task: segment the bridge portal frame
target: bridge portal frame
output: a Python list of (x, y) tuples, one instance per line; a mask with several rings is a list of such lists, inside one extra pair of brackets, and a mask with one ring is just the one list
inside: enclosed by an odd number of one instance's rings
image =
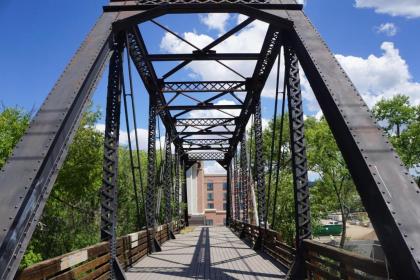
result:
[[(114, 1), (104, 8), (104, 12), (44, 102), (0, 174), (0, 208), (2, 214), (0, 218), (0, 279), (13, 278), (44, 207), (73, 136), (80, 122), (82, 114), (112, 51), (114, 35), (126, 30), (137, 45), (129, 47), (131, 56), (153, 102), (160, 108), (165, 107), (165, 100), (160, 93), (158, 80), (148, 59), (144, 43), (136, 25), (161, 15), (172, 13), (237, 12), (270, 24), (269, 31), (285, 33), (287, 42), (293, 49), (306, 75), (347, 164), (362, 200), (385, 252), (393, 273), (400, 279), (414, 279), (420, 277), (420, 249), (417, 244), (420, 239), (420, 190), (380, 128), (362, 98), (333, 55), (301, 9), (293, 0), (273, 0), (269, 2), (237, 1), (218, 3), (196, 1), (185, 3), (180, 0), (172, 5), (156, 0), (144, 5), (134, 1)], [(253, 86), (243, 103), (238, 125), (233, 133), (230, 149), (221, 162), (230, 163), (251, 114), (255, 112), (255, 105), (259, 100), (265, 80), (254, 78), (249, 82)], [(159, 115), (179, 151), (185, 153), (168, 110), (159, 110)], [(271, 67), (267, 61), (260, 60), (263, 75), (268, 74)], [(270, 55), (270, 51), (263, 46), (262, 55)], [(192, 163), (183, 158), (185, 167)]]

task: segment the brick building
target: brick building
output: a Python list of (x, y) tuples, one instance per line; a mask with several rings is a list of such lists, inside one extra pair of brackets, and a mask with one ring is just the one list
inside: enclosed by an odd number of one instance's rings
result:
[(204, 174), (203, 165), (200, 161), (187, 170), (187, 188), (189, 220), (191, 225), (221, 225), (225, 224), (226, 212), (227, 185), (226, 178), (226, 174)]

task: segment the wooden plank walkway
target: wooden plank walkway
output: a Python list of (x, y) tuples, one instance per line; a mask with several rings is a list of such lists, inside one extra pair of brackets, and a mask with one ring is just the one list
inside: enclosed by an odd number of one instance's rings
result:
[(235, 235), (227, 227), (197, 227), (190, 233), (176, 235), (176, 239), (165, 242), (162, 247), (162, 251), (155, 253), (144, 258), (130, 269), (126, 274), (127, 280), (148, 279), (156, 280), (165, 279), (284, 279), (285, 274), (265, 256), (257, 253)]

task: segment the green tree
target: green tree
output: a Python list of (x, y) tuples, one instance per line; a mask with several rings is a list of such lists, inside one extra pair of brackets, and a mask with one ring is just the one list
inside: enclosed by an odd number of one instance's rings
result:
[[(389, 99), (384, 99), (380, 101), (374, 106), (373, 111), (375, 117), (379, 120), (381, 125), (385, 130), (391, 142), (407, 168), (420, 168), (420, 105), (415, 106), (410, 104), (408, 96), (402, 95), (397, 95)], [(420, 185), (420, 175), (418, 178), (418, 182)]]
[(345, 162), (327, 123), (323, 117), (320, 121), (312, 117), (308, 117), (305, 122), (308, 160), (308, 168), (312, 171), (319, 175), (319, 178), (311, 189), (312, 203), (312, 209), (317, 210), (321, 216), (334, 211), (339, 211), (342, 217), (343, 229), (340, 242), (340, 247), (343, 247), (346, 239), (346, 227), (349, 214), (353, 211), (361, 208), (361, 202)]
[(38, 225), (31, 242), (35, 252), (39, 252), (45, 260), (49, 258), (99, 242), (99, 190), (102, 184), (103, 135), (95, 129), (94, 124), (101, 117), (99, 112), (88, 111), (84, 115), (72, 143), (69, 148), (68, 154), (59, 173)]
[(22, 109), (18, 108), (6, 108), (2, 104), (0, 114), (0, 168), (2, 168), (13, 149), (17, 143), (23, 135), (29, 124), (30, 118), (30, 113), (26, 112)]
[(389, 135), (393, 135), (394, 132), (398, 138), (400, 137), (402, 128), (408, 125), (412, 122), (415, 117), (415, 108), (410, 105), (409, 101), (409, 97), (404, 95), (396, 95), (390, 99), (383, 99), (378, 102), (373, 108), (373, 112), (378, 121), (382, 121), (384, 129)]

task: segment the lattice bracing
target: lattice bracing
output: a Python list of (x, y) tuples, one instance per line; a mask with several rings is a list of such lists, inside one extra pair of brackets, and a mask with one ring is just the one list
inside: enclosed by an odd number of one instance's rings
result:
[(246, 81), (209, 81), (197, 82), (167, 82), (163, 83), (162, 92), (225, 92), (246, 91)]
[(216, 160), (216, 161), (225, 159), (225, 153), (215, 152), (190, 152), (192, 153), (188, 153), (188, 160), (193, 161), (205, 161)]

